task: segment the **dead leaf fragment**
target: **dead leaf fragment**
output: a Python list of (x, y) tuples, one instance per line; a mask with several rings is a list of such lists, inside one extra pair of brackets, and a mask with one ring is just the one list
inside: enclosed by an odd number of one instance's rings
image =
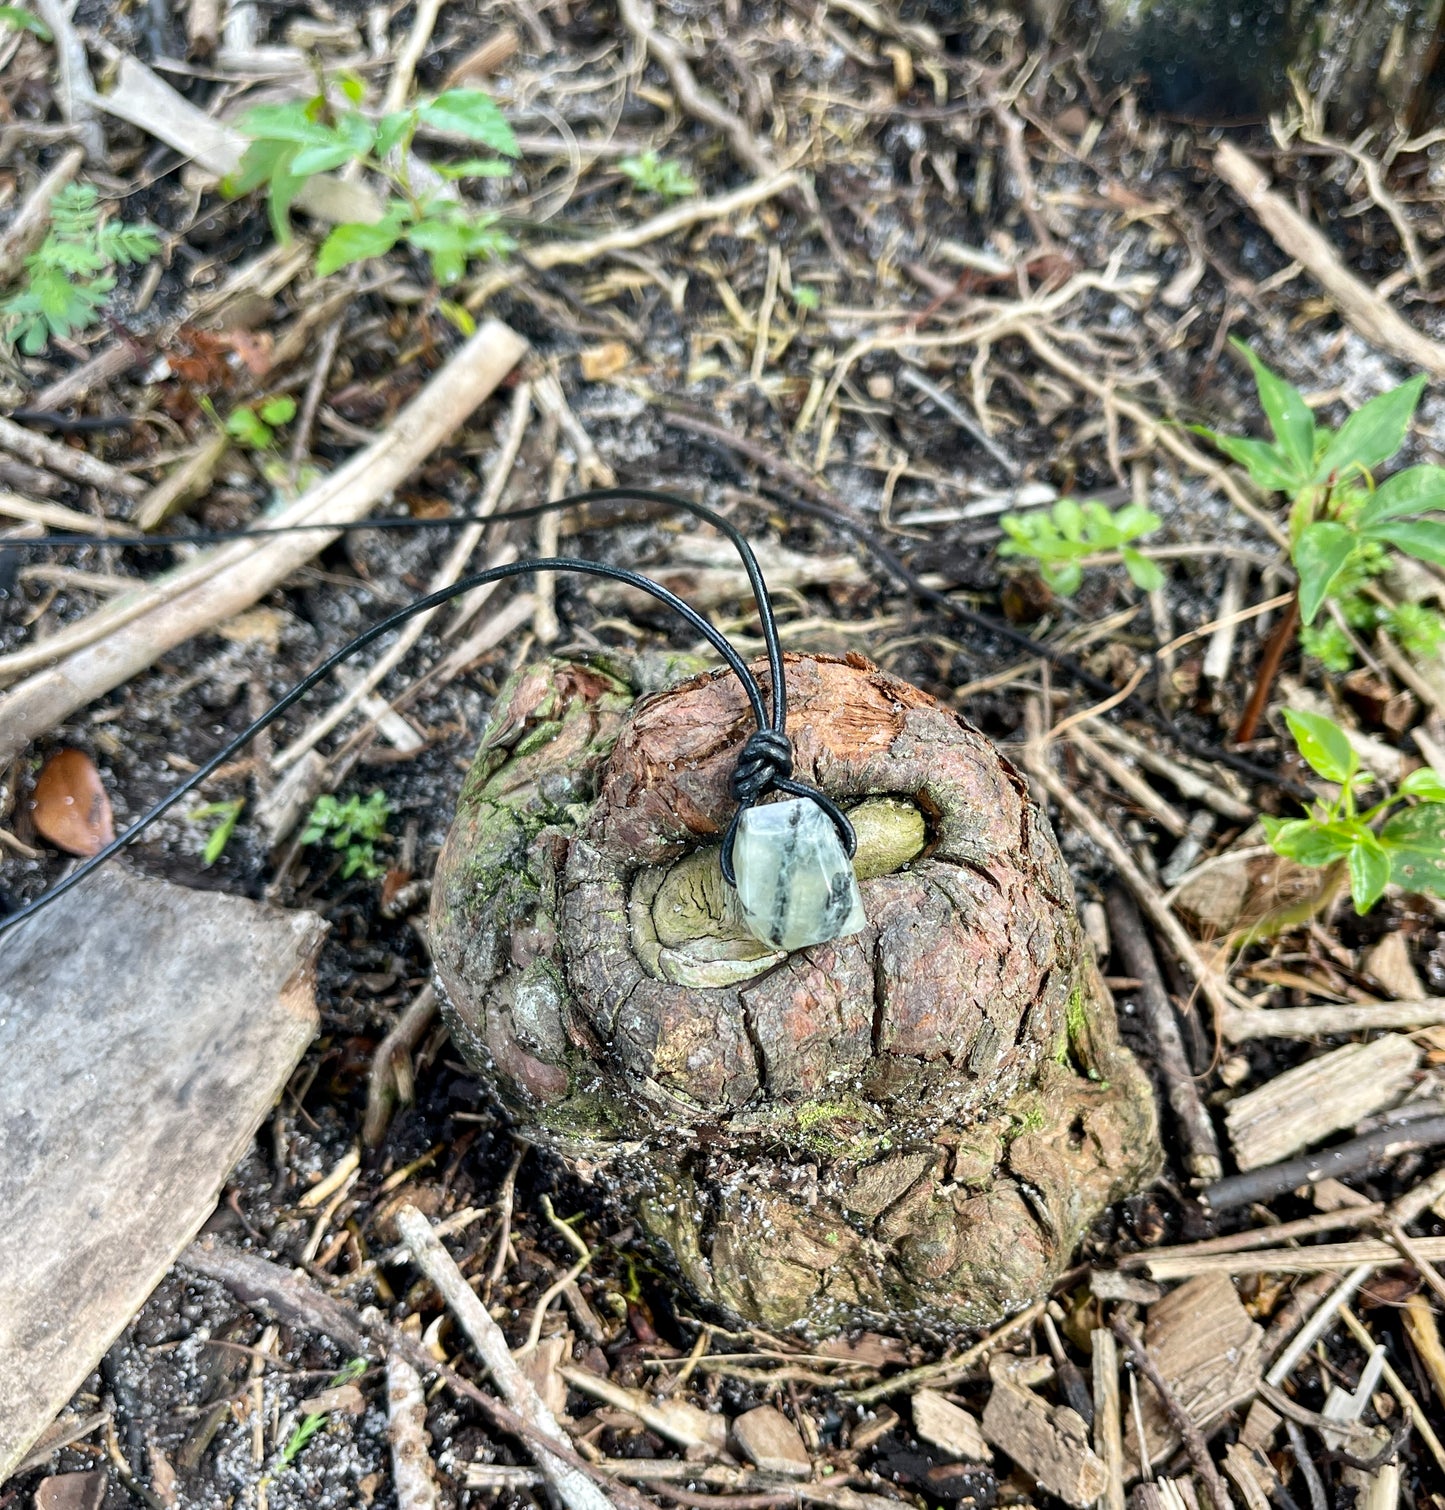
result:
[(620, 341), (610, 341), (584, 350), (579, 355), (579, 368), (583, 380), (589, 382), (601, 381), (622, 371), (629, 364), (630, 354), (628, 347)]
[(37, 1510), (99, 1510), (105, 1497), (108, 1479), (106, 1470), (98, 1470), (60, 1474), (45, 1479), (35, 1488), (34, 1501)]
[(37, 779), (30, 801), (30, 814), (36, 831), (50, 843), (72, 855), (90, 857), (114, 839), (112, 808), (97, 768), (87, 755), (76, 749), (62, 749), (48, 760)]

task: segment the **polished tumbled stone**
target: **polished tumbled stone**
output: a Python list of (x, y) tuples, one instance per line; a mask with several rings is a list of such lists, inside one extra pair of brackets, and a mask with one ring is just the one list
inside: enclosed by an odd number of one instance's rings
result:
[(858, 932), (867, 923), (853, 867), (831, 818), (810, 798), (796, 798), (750, 808), (740, 817), (733, 852), (739, 908), (747, 927), (761, 941), (780, 949), (794, 950)]

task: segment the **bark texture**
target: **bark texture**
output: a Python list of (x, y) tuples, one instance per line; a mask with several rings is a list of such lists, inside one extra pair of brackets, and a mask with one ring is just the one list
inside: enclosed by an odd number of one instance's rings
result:
[(665, 1246), (697, 1294), (747, 1322), (823, 1331), (873, 1319), (905, 1326), (984, 1324), (1035, 1298), (1065, 1266), (1084, 1229), (1106, 1204), (1146, 1182), (1159, 1167), (1154, 1108), (1145, 1078), (1116, 1038), (1114, 1011), (1075, 921), (1071, 883), (1047, 824), (1018, 774), (983, 737), (930, 697), (857, 658), (788, 657), (788, 700), (797, 772), (850, 810), (861, 839), (856, 865), (870, 925), (859, 935), (786, 955), (766, 949), (740, 929), (718, 867), (718, 841), (732, 810), (726, 780), (752, 720), (733, 677), (710, 672), (648, 694), (683, 668), (550, 662), (519, 674), (499, 698), (436, 871), (432, 939), (453, 1038), (532, 1139), (574, 1160), (608, 1164), (608, 1184)]

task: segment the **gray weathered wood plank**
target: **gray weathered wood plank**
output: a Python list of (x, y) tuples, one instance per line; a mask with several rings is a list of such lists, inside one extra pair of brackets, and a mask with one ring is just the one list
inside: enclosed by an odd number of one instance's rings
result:
[(141, 878), (112, 865), (0, 941), (0, 1482), (96, 1364), (212, 1210), (226, 1177), (274, 1104), (317, 1028), (312, 969), (326, 926), (315, 914), (275, 910), (241, 899)]

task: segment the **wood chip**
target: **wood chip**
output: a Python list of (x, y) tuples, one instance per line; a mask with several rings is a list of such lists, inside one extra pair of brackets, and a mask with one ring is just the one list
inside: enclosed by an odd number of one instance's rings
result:
[(15, 930), (0, 951), (0, 1121), (6, 1152), (0, 1163), (0, 1275), (0, 1481), (6, 1476), (89, 1373), (214, 1207), (224, 1180), (273, 1106), (318, 1025), (311, 971), (326, 925), (311, 913), (285, 913), (244, 900), (134, 876), (112, 864)]
[(933, 1390), (922, 1389), (915, 1393), (912, 1399), (913, 1420), (918, 1436), (962, 1461), (992, 1462), (992, 1455), (978, 1423), (970, 1413)]
[(1405, 1036), (1391, 1032), (1367, 1044), (1352, 1044), (1310, 1060), (1236, 1099), (1226, 1109), (1226, 1123), (1240, 1170), (1249, 1170), (1278, 1162), (1394, 1103), (1405, 1092), (1421, 1058), (1420, 1049)]
[[(1204, 1427), (1227, 1408), (1252, 1396), (1260, 1375), (1264, 1332), (1247, 1314), (1227, 1274), (1208, 1274), (1189, 1280), (1149, 1310), (1143, 1341), (1181, 1409), (1196, 1426)], [(1140, 1382), (1148, 1460), (1155, 1462), (1175, 1448), (1179, 1439), (1150, 1384)], [(1131, 1412), (1126, 1412), (1125, 1435), (1129, 1455), (1134, 1464), (1139, 1463), (1138, 1432)]]
[(733, 1421), (732, 1431), (739, 1449), (760, 1471), (798, 1478), (808, 1478), (812, 1470), (811, 1461), (796, 1427), (778, 1410), (768, 1405), (750, 1411)]
[(1110, 1479), (1105, 1465), (1088, 1445), (1088, 1428), (1075, 1411), (1066, 1406), (1051, 1406), (1038, 1395), (995, 1373), (993, 1388), (981, 1422), (985, 1438), (1032, 1476), (1042, 1488), (1075, 1507), (1089, 1506), (1103, 1494)]

